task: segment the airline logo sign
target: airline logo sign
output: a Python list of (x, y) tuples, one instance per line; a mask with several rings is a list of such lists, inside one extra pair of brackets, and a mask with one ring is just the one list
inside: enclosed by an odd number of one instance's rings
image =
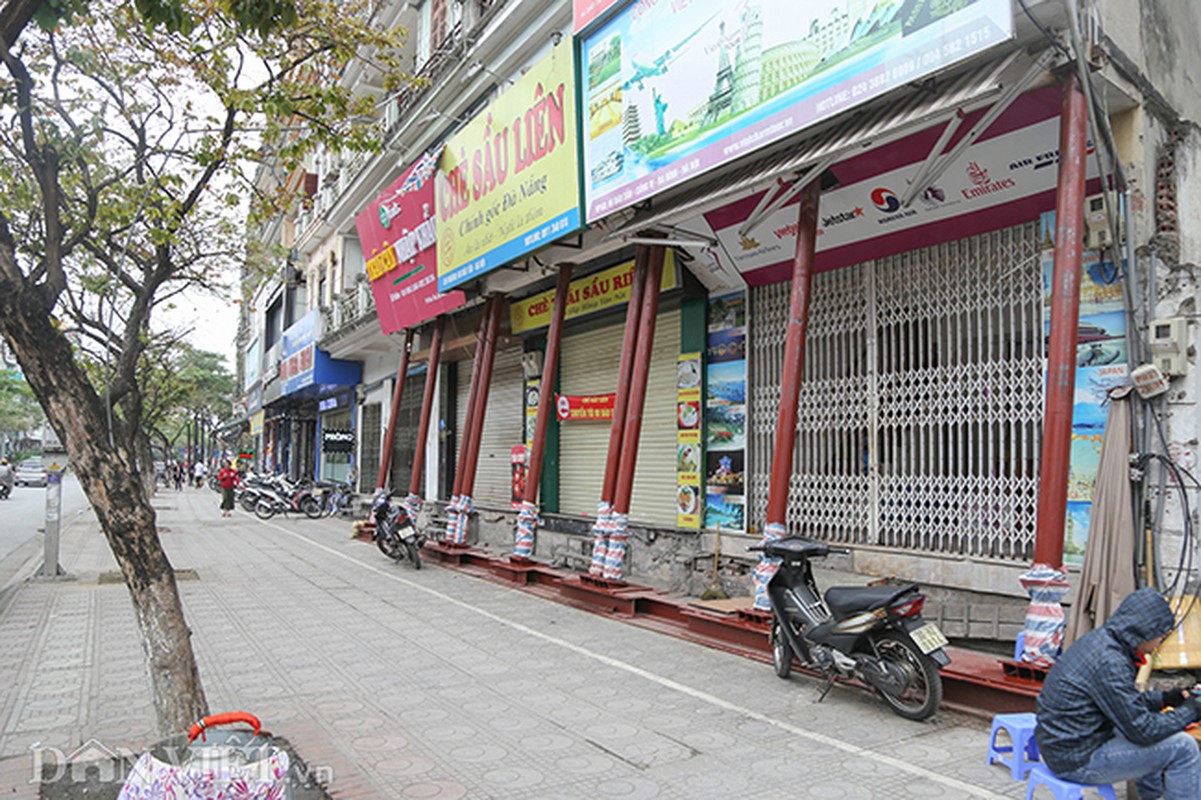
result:
[[(901, 206), (900, 196), (919, 166), (920, 161), (823, 194), (820, 208), (833, 210), (819, 218), (817, 249), (818, 254), (903, 231), (914, 231), (922, 226), (992, 209), (1000, 210), (1007, 204), (1055, 190), (1057, 170), (1041, 168), (1058, 162), (1058, 152), (1030, 155), (1030, 143), (1058, 141), (1058, 119), (1050, 118), (998, 137), (974, 144), (966, 153), (963, 160), (944, 174), (938, 183), (926, 189), (907, 209)], [(737, 233), (746, 216), (721, 208), (704, 216), (741, 274), (777, 266), (794, 253), (797, 229), (797, 205), (790, 203), (770, 215), (746, 237)], [(1089, 160), (1090, 178), (1096, 177), (1094, 162)]]

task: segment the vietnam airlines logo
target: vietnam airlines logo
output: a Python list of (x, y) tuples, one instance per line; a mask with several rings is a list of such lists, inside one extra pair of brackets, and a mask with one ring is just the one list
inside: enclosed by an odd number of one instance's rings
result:
[(871, 199), (875, 206), (882, 212), (889, 214), (897, 212), (901, 208), (901, 203), (899, 199), (890, 189), (884, 188), (875, 188), (870, 195)]

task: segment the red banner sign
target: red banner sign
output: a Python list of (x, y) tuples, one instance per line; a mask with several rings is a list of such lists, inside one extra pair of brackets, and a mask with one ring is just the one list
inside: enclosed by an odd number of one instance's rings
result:
[(556, 409), (558, 420), (563, 421), (613, 420), (616, 393), (597, 395), (564, 395), (556, 394)]

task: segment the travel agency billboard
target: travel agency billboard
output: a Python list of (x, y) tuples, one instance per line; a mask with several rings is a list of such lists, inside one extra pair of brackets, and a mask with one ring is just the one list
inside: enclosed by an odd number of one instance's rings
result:
[(587, 35), (582, 45), (585, 204), (588, 221), (596, 220), (887, 92), (916, 81), (1010, 38), (1014, 30), (1010, 0), (863, 0), (799, 4), (792, 0), (657, 2), (638, 0)]
[(581, 221), (575, 90), (575, 63), (572, 42), (564, 41), (477, 115), (466, 127), (449, 141), (439, 161), (435, 179), (438, 215), (438, 287), (443, 292), (513, 261), (579, 228)]
[(437, 152), (429, 152), (424, 155), (356, 216), (356, 226), (363, 252), (381, 329), (385, 335), (415, 325), (461, 306), (465, 301), (461, 291), (439, 293), (437, 281), (437, 224), (433, 175)]

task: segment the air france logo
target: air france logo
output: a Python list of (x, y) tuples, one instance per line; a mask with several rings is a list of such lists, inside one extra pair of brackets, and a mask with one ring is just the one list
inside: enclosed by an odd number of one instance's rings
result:
[(876, 188), (871, 193), (870, 197), (875, 206), (882, 212), (888, 214), (892, 214), (896, 212), (900, 209), (901, 205), (899, 198), (889, 189), (885, 188)]

